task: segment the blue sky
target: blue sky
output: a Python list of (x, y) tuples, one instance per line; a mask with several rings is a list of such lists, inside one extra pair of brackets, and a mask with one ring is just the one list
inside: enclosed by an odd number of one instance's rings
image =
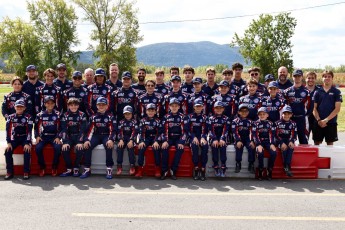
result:
[[(345, 32), (344, 28), (345, 22), (345, 3), (336, 5), (297, 11), (292, 12), (292, 16), (297, 19), (297, 26), (292, 40), (293, 46), (293, 56), (295, 67), (323, 67), (327, 65), (339, 66), (341, 64), (345, 64)], [(280, 1), (270, 0), (266, 1), (244, 0), (239, 1), (219, 0), (163, 0), (137, 0), (136, 7), (139, 10), (138, 15), (139, 22), (177, 20), (226, 17), (276, 12), (341, 2), (340, 0), (308, 0), (302, 1), (298, 0)], [(253, 19), (259, 18), (257, 16), (220, 20), (192, 22), (157, 24), (140, 24), (140, 30), (145, 39), (137, 46), (142, 46), (155, 43), (166, 42), (185, 42), (210, 41), (221, 44), (226, 44), (230, 43), (235, 32), (241, 35)], [(24, 0), (0, 0), (0, 19), (7, 15), (11, 18), (20, 17), (29, 22), (29, 15), (26, 9), (26, 5)], [(90, 41), (88, 38), (89, 32), (93, 27), (87, 23), (82, 21), (82, 11), (77, 9), (81, 25), (78, 26), (78, 32), (81, 42), (79, 46), (74, 48), (80, 50), (86, 50)]]

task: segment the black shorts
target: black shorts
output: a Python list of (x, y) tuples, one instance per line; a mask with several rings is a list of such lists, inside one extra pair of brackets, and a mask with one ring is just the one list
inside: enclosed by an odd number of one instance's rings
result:
[(313, 129), (313, 138), (314, 142), (322, 142), (325, 137), (326, 144), (327, 143), (338, 141), (337, 130), (337, 124), (335, 123), (331, 124), (327, 124), (327, 126), (323, 128), (321, 128), (315, 121)]

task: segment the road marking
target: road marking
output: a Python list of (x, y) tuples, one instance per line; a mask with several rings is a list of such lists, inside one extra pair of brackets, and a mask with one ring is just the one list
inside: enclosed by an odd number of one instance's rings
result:
[(180, 196), (269, 196), (299, 196), (328, 197), (344, 197), (345, 195), (345, 194), (339, 193), (313, 193), (307, 192), (279, 193), (254, 193), (222, 192), (139, 192), (141, 191), (134, 192), (120, 191), (115, 191), (99, 190), (94, 193), (105, 194), (130, 195), (164, 195), (169, 196), (173, 195)]
[(289, 217), (283, 216), (222, 216), (200, 215), (166, 215), (144, 214), (132, 214), (100, 213), (72, 213), (72, 216), (81, 217), (87, 217), (110, 218), (134, 218), (157, 219), (191, 219), (214, 220), (267, 220), (290, 221), (326, 221), (341, 222), (345, 222), (345, 217), (315, 217), (311, 216), (301, 217), (287, 216)]

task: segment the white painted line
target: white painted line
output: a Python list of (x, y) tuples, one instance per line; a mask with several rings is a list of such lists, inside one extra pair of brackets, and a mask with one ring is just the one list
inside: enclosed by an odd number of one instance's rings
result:
[(134, 192), (118, 191), (113, 191), (99, 190), (94, 193), (105, 194), (130, 195), (163, 195), (168, 196), (172, 195), (177, 196), (303, 196), (324, 197), (345, 197), (345, 194), (339, 193), (315, 193), (307, 192), (279, 193), (243, 193), (233, 192), (235, 193), (229, 192)]
[(81, 217), (87, 217), (110, 218), (134, 218), (157, 219), (191, 219), (214, 220), (266, 220), (289, 221), (326, 221), (341, 222), (345, 222), (345, 217), (315, 217), (311, 216), (301, 217), (287, 216), (289, 217), (283, 216), (222, 216), (200, 215), (166, 215), (144, 214), (128, 214), (96, 213), (72, 213), (72, 216)]

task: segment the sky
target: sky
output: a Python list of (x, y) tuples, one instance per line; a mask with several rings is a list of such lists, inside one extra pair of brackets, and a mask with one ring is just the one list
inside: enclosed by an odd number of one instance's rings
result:
[[(280, 12), (292, 10), (291, 15), (297, 19), (297, 24), (294, 35), (291, 40), (293, 45), (292, 52), (295, 68), (322, 68), (326, 65), (338, 66), (345, 63), (345, 1), (337, 0), (291, 0), (287, 1), (269, 0), (264, 1), (250, 0), (233, 1), (225, 0), (137, 0), (134, 7), (138, 9), (137, 15), (140, 25), (140, 33), (143, 37), (143, 41), (137, 45), (139, 47), (150, 44), (166, 42), (186, 42), (209, 41), (221, 44), (229, 44), (232, 40), (235, 33), (241, 36), (252, 20), (258, 18), (259, 14)], [(5, 15), (11, 18), (19, 17), (29, 22), (30, 17), (24, 0), (0, 0), (0, 22)], [(81, 43), (74, 49), (79, 50), (86, 50), (90, 41), (89, 37), (90, 31), (94, 28), (88, 22), (82, 21), (83, 13), (80, 9), (76, 9), (79, 20), (77, 32)], [(146, 22), (159, 22), (163, 21), (219, 18), (223, 17), (236, 17), (222, 20), (213, 20), (192, 22), (170, 23), (158, 23), (146, 24)], [(319, 7), (314, 6), (342, 3), (341, 4)], [(301, 10), (303, 8), (311, 8)], [(243, 17), (245, 15), (253, 15)]]

